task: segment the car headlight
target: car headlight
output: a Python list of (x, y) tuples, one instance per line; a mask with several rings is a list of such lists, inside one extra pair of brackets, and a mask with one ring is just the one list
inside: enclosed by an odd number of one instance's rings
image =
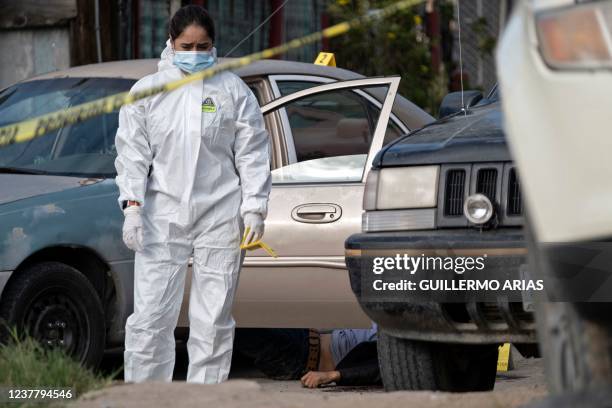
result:
[(439, 173), (440, 167), (436, 165), (428, 166), (386, 168), (370, 171), (366, 183), (363, 206), (365, 210), (411, 209), (418, 208), (431, 208), (436, 206), (437, 202)]
[(464, 209), (463, 207), (464, 214), (469, 221), (479, 225), (487, 223), (493, 217), (493, 206), (488, 197), (482, 194), (474, 194), (467, 197), (464, 203)]
[(549, 65), (555, 68), (568, 68), (572, 69), (581, 68), (588, 69), (612, 66), (612, 40), (610, 33), (612, 26), (612, 4), (602, 2), (569, 7), (548, 11), (543, 11), (536, 14), (536, 22), (539, 45), (543, 59)]

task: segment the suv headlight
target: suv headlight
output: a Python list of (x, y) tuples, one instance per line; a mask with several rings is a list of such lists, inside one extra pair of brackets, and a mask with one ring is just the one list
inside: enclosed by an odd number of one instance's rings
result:
[(440, 166), (416, 166), (412, 167), (385, 168), (378, 170), (373, 170), (368, 174), (364, 194), (363, 209), (370, 210), (410, 209), (435, 207), (437, 202), (439, 173)]
[(362, 225), (362, 231), (367, 232), (411, 230), (428, 230), (435, 229), (435, 217), (440, 166), (415, 166), (411, 167), (385, 168), (378, 170), (371, 170), (367, 179), (364, 193)]

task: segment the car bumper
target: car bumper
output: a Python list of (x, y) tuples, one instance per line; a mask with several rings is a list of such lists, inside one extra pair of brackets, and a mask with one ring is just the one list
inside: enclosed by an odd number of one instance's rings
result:
[(418, 340), (448, 342), (475, 343), (494, 343), (505, 342), (528, 343), (536, 342), (534, 321), (532, 313), (524, 311), (523, 304), (519, 302), (498, 301), (494, 303), (488, 302), (461, 302), (445, 303), (433, 301), (424, 301), (411, 298), (410, 292), (403, 292), (401, 301), (377, 300), (363, 297), (361, 291), (363, 267), (362, 256), (371, 251), (397, 252), (408, 251), (415, 253), (445, 253), (460, 256), (464, 253), (474, 254), (480, 251), (497, 257), (500, 265), (511, 273), (518, 273), (518, 269), (526, 260), (526, 251), (523, 235), (520, 229), (511, 229), (481, 232), (476, 230), (449, 230), (400, 232), (364, 233), (351, 235), (345, 242), (346, 258), (352, 289), (364, 311), (391, 335)]

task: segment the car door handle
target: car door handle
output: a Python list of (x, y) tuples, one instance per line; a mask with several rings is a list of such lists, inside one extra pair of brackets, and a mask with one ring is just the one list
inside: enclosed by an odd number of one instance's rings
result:
[(297, 206), (293, 209), (291, 215), (294, 220), (305, 223), (328, 223), (336, 221), (342, 216), (342, 210), (340, 206), (336, 204), (326, 203), (309, 203)]

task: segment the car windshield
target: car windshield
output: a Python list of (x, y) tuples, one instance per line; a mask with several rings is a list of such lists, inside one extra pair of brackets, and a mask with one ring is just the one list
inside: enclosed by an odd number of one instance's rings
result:
[[(93, 177), (113, 177), (115, 173), (114, 160), (116, 156), (114, 140), (118, 122), (118, 111), (92, 118), (83, 122), (67, 126), (26, 142), (0, 147), (0, 169), (5, 168), (49, 174), (86, 176)], [(124, 91), (128, 91), (135, 80), (112, 78), (57, 78), (31, 81), (15, 85), (0, 92), (0, 127), (55, 111), (65, 109), (79, 104)]]

